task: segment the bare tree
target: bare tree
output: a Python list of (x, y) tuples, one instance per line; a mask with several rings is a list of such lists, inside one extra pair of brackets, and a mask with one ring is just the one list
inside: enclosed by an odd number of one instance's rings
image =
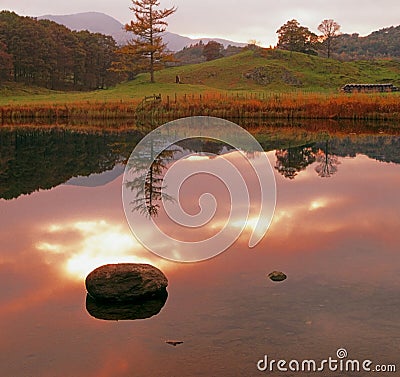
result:
[(318, 27), (318, 29), (323, 35), (324, 42), (326, 46), (327, 56), (329, 58), (330, 58), (333, 38), (338, 34), (341, 26), (338, 23), (331, 19), (326, 19), (322, 21), (322, 22)]
[(336, 155), (330, 153), (330, 148), (328, 139), (325, 143), (325, 147), (324, 150), (319, 149), (316, 155), (316, 160), (318, 164), (315, 169), (318, 175), (322, 178), (328, 178), (335, 174), (338, 170), (338, 165), (340, 165), (340, 161)]

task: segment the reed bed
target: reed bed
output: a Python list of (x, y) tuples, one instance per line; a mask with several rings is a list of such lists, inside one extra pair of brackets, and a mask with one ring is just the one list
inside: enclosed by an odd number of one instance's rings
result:
[(400, 94), (380, 94), (333, 94), (297, 93), (271, 94), (262, 93), (234, 94), (226, 94), (212, 93), (200, 95), (190, 95), (177, 98), (164, 98), (161, 105), (145, 108), (143, 112), (145, 116), (151, 113), (156, 117), (177, 118), (185, 116), (203, 115), (216, 116), (223, 118), (236, 119), (256, 118), (267, 119), (339, 119), (366, 120), (400, 120)]
[(155, 119), (160, 121), (169, 120), (190, 116), (214, 116), (229, 119), (328, 119), (343, 120), (347, 119), (356, 120), (400, 120), (400, 93), (392, 93), (324, 94), (303, 92), (285, 93), (219, 93), (212, 93), (166, 96), (162, 96), (160, 101), (141, 102), (140, 100), (124, 101), (85, 101), (65, 104), (53, 103), (47, 103), (0, 106), (0, 119), (2, 123), (45, 120), (53, 121), (74, 120), (128, 120)]
[(6, 105), (0, 107), (0, 119), (4, 122), (10, 121), (13, 122), (18, 122), (22, 120), (46, 120), (51, 121), (73, 119), (92, 120), (129, 119), (134, 118), (136, 113), (136, 107), (140, 101), (132, 102), (103, 102), (86, 101), (66, 104), (50, 103), (44, 103), (17, 105)]

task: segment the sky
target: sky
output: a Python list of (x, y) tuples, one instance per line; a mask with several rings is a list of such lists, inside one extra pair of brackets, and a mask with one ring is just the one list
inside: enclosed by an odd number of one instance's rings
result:
[[(372, 0), (338, 0), (334, 1), (306, 0), (299, 1), (289, 0), (272, 1), (268, 0), (249, 0), (245, 1), (233, 0), (160, 0), (162, 7), (177, 6), (177, 12), (169, 18), (169, 31), (191, 37), (216, 37), (228, 39), (240, 42), (255, 40), (264, 46), (275, 45), (277, 41), (276, 31), (288, 20), (295, 19), (315, 32), (320, 22), (325, 19), (333, 19), (341, 25), (344, 33), (358, 33), (362, 35), (366, 35), (375, 30), (390, 26), (396, 26), (400, 24), (400, 0), (384, 0), (380, 1)], [(132, 17), (129, 7), (132, 1), (126, 0), (72, 0), (60, 2), (45, 0), (0, 0), (0, 9), (12, 10), (21, 15), (38, 16), (46, 14), (70, 14), (91, 11), (103, 12), (124, 23), (128, 22)]]

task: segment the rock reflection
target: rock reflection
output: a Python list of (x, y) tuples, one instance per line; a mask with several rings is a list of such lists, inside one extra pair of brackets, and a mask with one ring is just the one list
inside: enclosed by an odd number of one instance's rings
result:
[(120, 303), (110, 302), (100, 302), (95, 300), (88, 294), (86, 297), (86, 309), (89, 314), (96, 319), (113, 321), (147, 319), (159, 314), (166, 302), (168, 297), (168, 291), (164, 290), (156, 296), (143, 300), (132, 301)]

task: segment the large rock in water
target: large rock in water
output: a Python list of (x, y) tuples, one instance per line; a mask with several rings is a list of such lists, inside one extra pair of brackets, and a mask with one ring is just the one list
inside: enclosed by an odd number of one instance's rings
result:
[(88, 293), (96, 300), (103, 301), (108, 301), (121, 302), (132, 301), (145, 298), (153, 297), (163, 293), (168, 284), (168, 280), (160, 270), (153, 266), (146, 264), (141, 264), (125, 263), (123, 264), (112, 264), (99, 267), (90, 273), (87, 277), (85, 282)]

